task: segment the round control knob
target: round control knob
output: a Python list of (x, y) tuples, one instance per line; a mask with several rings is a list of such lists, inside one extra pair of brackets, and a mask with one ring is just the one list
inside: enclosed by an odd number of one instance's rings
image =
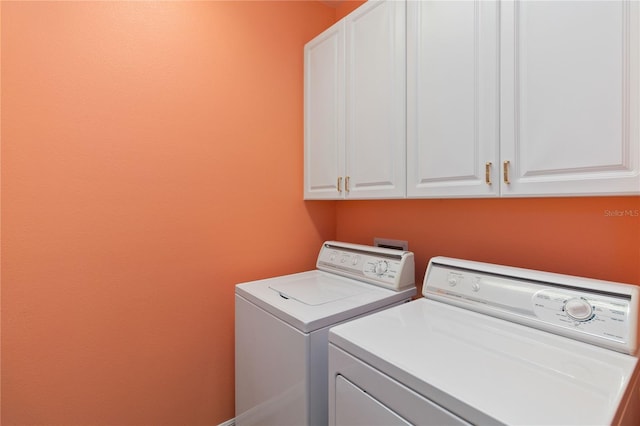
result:
[(374, 269), (375, 274), (379, 275), (383, 275), (388, 269), (388, 265), (386, 261), (379, 261), (375, 264)]
[(567, 300), (564, 306), (564, 310), (571, 319), (578, 321), (585, 321), (590, 319), (593, 315), (593, 308), (586, 299), (580, 298), (572, 298)]

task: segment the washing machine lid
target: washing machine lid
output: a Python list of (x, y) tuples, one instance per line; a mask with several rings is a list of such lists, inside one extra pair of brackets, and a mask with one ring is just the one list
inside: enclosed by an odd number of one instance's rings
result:
[(638, 358), (590, 344), (428, 299), (419, 299), (333, 328), (329, 332), (330, 343), (342, 349), (473, 424), (509, 424), (566, 425), (611, 424), (636, 365)]
[(293, 299), (305, 305), (312, 306), (317, 306), (329, 303), (371, 291), (371, 286), (351, 285), (344, 285), (343, 281), (330, 278), (325, 274), (314, 274), (314, 276), (292, 277), (273, 281), (269, 286), (270, 289), (276, 292), (282, 297), (286, 299)]
[(319, 270), (305, 272), (238, 284), (235, 289), (236, 295), (244, 298), (303, 332), (306, 333), (336, 324), (346, 320), (408, 300), (417, 293), (415, 287), (399, 291), (391, 290), (354, 279)]

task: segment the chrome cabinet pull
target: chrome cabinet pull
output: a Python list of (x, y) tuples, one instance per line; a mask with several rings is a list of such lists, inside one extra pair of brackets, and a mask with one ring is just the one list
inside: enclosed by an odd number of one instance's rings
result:
[(486, 184), (491, 185), (492, 185), (491, 176), (491, 168), (492, 164), (491, 162), (487, 162), (485, 165), (485, 180)]
[(506, 160), (508, 161), (504, 161), (503, 166), (503, 179), (505, 184), (510, 184), (509, 175), (509, 169), (510, 161)]
[(338, 177), (337, 180), (337, 190), (340, 194), (342, 191), (342, 177)]
[(346, 176), (345, 181), (345, 191), (348, 193), (350, 190), (349, 186), (350, 178), (349, 176)]

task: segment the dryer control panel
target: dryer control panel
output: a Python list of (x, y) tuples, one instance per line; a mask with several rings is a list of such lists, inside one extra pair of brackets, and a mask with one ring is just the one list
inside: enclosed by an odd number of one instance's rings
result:
[(413, 252), (331, 241), (323, 243), (316, 264), (318, 269), (344, 276), (357, 279), (396, 291), (415, 286), (415, 267)]
[(428, 298), (580, 340), (626, 353), (635, 354), (638, 344), (638, 300), (639, 288), (633, 285), (510, 267), (441, 257), (436, 257), (429, 262), (423, 288), (423, 295)]

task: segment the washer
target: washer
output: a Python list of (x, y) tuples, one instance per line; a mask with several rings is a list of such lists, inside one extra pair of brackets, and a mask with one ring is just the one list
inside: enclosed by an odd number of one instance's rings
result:
[(638, 286), (441, 257), (429, 261), (423, 287), (423, 298), (331, 329), (329, 337), (329, 425), (465, 425), (469, 424), (548, 425), (640, 425), (640, 393), (638, 381)]
[(327, 365), (328, 331), (331, 326), (409, 301), (416, 294), (414, 258), (411, 252), (331, 241), (322, 244), (317, 260), (316, 270), (240, 284), (235, 288), (235, 393), (236, 425), (279, 425), (327, 425), (328, 370)]

